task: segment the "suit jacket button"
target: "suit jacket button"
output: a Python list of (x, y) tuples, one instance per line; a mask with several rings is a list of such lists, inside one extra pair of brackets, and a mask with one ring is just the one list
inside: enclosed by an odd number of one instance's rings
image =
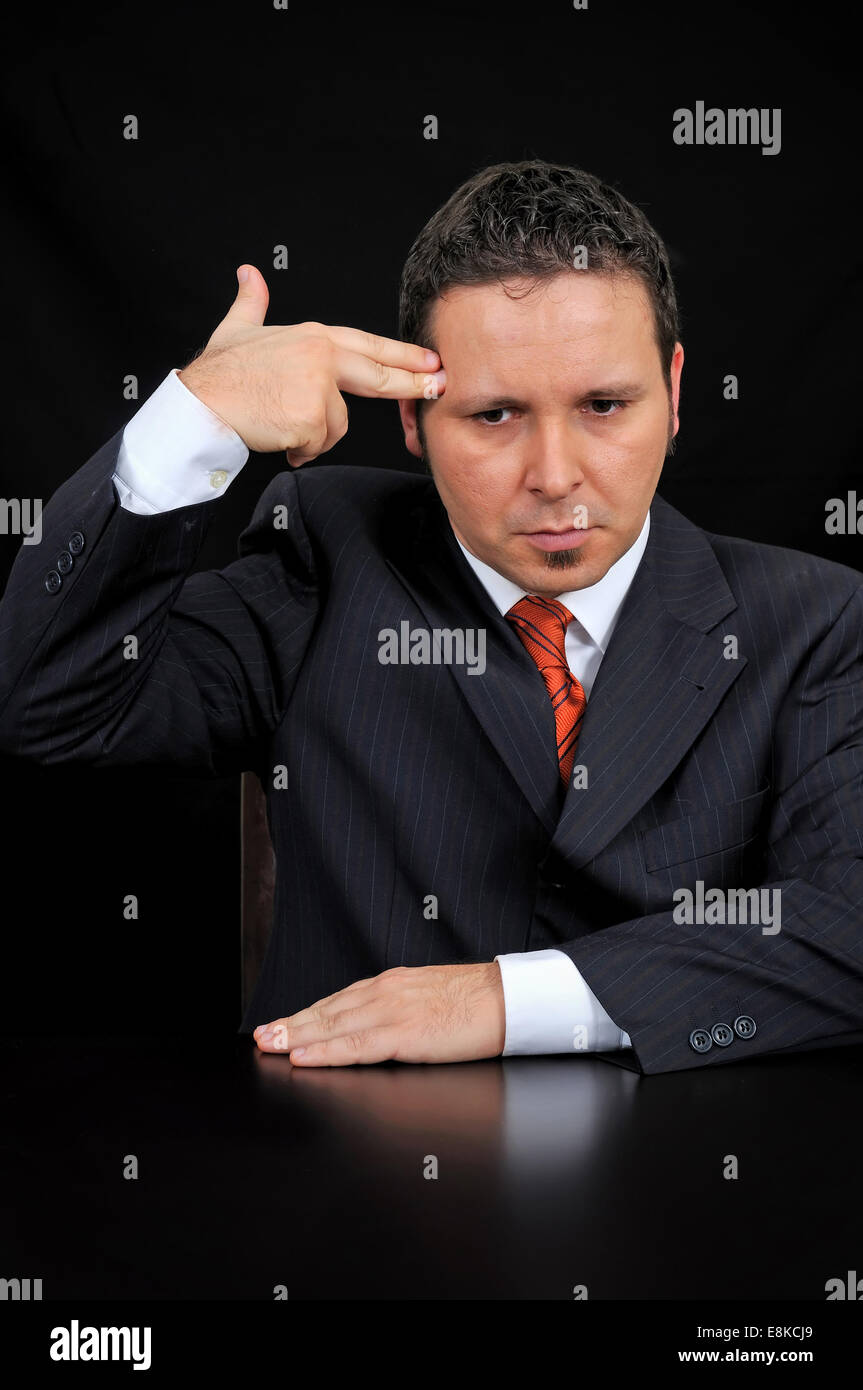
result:
[(69, 573), (74, 565), (74, 560), (70, 552), (66, 550), (61, 552), (56, 561), (56, 566), (61, 575), (65, 575)]
[(79, 555), (83, 550), (85, 546), (85, 539), (83, 533), (76, 531), (70, 535), (66, 546), (73, 556)]
[(689, 1041), (690, 1045), (696, 1052), (703, 1053), (711, 1049), (712, 1045), (711, 1035), (706, 1030), (700, 1029), (694, 1029), (689, 1036)]
[(47, 592), (52, 595), (58, 592), (62, 584), (62, 579), (59, 573), (55, 570), (51, 570), (45, 577), (44, 581)]
[(740, 1038), (748, 1039), (752, 1037), (756, 1031), (756, 1025), (754, 1020), (751, 1016), (745, 1015), (741, 1015), (736, 1018), (734, 1022), (734, 1030)]
[(733, 1041), (734, 1033), (730, 1027), (723, 1023), (718, 1023), (712, 1027), (711, 1034), (714, 1042), (719, 1046), (724, 1047), (730, 1045)]

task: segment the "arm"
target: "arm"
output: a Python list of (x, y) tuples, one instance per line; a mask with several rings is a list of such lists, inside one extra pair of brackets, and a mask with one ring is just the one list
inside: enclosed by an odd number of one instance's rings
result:
[[(263, 327), (269, 291), (255, 267), (240, 267), (238, 295), (201, 356), (183, 370), (183, 382), (167, 382), (131, 424), (125, 441), (117, 434), (56, 492), (42, 518), (44, 544), (19, 551), (0, 610), (0, 751), (42, 762), (157, 763), (217, 775), (254, 766), (253, 745), (273, 731), (292, 689), (317, 616), (316, 578), (310, 545), (300, 513), (296, 479), (279, 474), (260, 499), (233, 566), (188, 577), (213, 513), (207, 490), (223, 492), (230, 470), (211, 468), (214, 430), (221, 429), (236, 470), (244, 460), (243, 448), (285, 454), (294, 468), (332, 448), (348, 429), (342, 389), (378, 398), (418, 398), (446, 383), (428, 375), (439, 359), (424, 349), (348, 328), (313, 324)], [(287, 528), (274, 528), (275, 505), (286, 508)], [(155, 465), (154, 430), (164, 457)], [(173, 412), (182, 401), (183, 421)]]
[[(764, 892), (780, 891), (781, 923), (778, 933), (755, 923), (680, 924), (673, 909), (619, 923), (561, 945), (618, 1024), (629, 1033), (636, 1058), (645, 1074), (726, 1063), (786, 1049), (796, 1050), (863, 1041), (863, 588), (858, 588), (797, 668), (775, 721), (772, 776), (774, 796), (768, 830)], [(712, 1030), (722, 1023), (731, 1030), (715, 1040)], [(756, 1026), (735, 1028), (735, 1020), (749, 1018)]]
[[(290, 693), (318, 612), (314, 568), (291, 474), (281, 474), (268, 486), (240, 543), (241, 559), (225, 568), (188, 577), (212, 517), (213, 501), (179, 505), (157, 514), (138, 514), (119, 505), (112, 478), (117, 472), (163, 503), (178, 440), (184, 440), (194, 469), (213, 447), (213, 430), (204, 418), (211, 413), (181, 385), (166, 398), (165, 383), (128, 426), (138, 458), (133, 459), (118, 433), (54, 494), (44, 512), (42, 545), (19, 550), (0, 609), (0, 746), (4, 752), (49, 764), (75, 761), (107, 765), (152, 762), (218, 775), (250, 766), (250, 748), (273, 728)], [(288, 639), (274, 648), (265, 638), (276, 605)], [(287, 503), (290, 528), (274, 532), (272, 520), (275, 501)], [(64, 550), (73, 563), (62, 575), (55, 565)], [(233, 460), (235, 472), (240, 451), (226, 439)], [(162, 458), (162, 436), (173, 441)], [(294, 610), (286, 623), (285, 597)]]

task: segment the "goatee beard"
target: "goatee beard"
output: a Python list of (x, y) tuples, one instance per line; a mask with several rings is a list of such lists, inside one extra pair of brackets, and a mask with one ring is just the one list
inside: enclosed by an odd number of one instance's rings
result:
[(562, 570), (580, 564), (582, 557), (580, 547), (546, 552), (546, 561), (545, 566), (549, 571)]

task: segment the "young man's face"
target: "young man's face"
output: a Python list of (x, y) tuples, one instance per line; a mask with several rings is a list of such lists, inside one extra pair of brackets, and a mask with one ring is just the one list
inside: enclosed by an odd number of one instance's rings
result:
[[(448, 289), (434, 304), (431, 328), (447, 381), (442, 396), (423, 405), (421, 437), (417, 432), (415, 401), (399, 402), (407, 447), (419, 458), (424, 453), (455, 533), (469, 551), (528, 592), (550, 597), (596, 583), (637, 538), (655, 491), (669, 443), (678, 430), (677, 414), (683, 347), (677, 343), (671, 371), (671, 398), (662, 371), (647, 291), (638, 279), (571, 271), (534, 285), (524, 297), (510, 299), (497, 283)], [(511, 280), (506, 286), (520, 295), (530, 282)]]

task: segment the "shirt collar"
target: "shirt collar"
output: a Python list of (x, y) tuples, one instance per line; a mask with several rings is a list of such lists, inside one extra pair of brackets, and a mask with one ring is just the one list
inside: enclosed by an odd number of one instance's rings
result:
[[(645, 550), (650, 529), (650, 513), (648, 509), (641, 532), (629, 549), (614, 563), (600, 580), (588, 587), (559, 594), (557, 598), (573, 615), (603, 654), (610, 639), (619, 611)], [(465, 557), (501, 614), (505, 615), (527, 592), (468, 551), (458, 537), (454, 535)]]

